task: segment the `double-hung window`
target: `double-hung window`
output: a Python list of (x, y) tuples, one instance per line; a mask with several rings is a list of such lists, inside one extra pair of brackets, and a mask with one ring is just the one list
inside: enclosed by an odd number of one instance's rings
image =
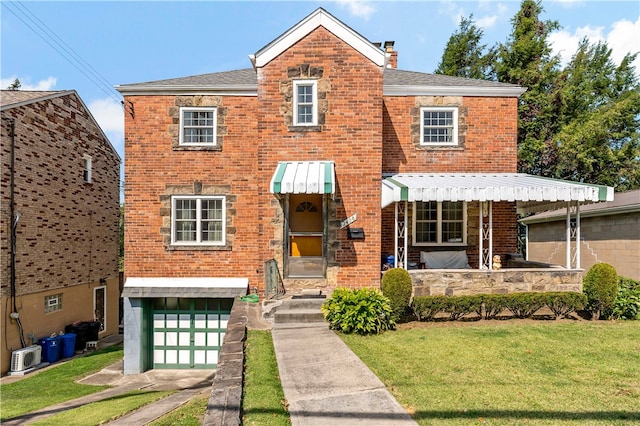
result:
[(421, 118), (421, 127), (420, 145), (458, 145), (458, 111), (457, 107), (423, 107), (420, 112)]
[(92, 157), (88, 155), (84, 155), (83, 158), (83, 181), (86, 183), (91, 183), (92, 181)]
[(415, 202), (413, 214), (413, 245), (461, 245), (466, 243), (466, 204), (463, 202), (456, 202), (446, 201), (442, 202), (431, 201), (427, 202)]
[(172, 199), (172, 221), (171, 226), (172, 244), (177, 245), (225, 245), (225, 196), (174, 196)]
[(189, 146), (216, 146), (216, 140), (217, 109), (213, 107), (182, 107), (180, 110), (180, 137), (179, 144)]
[(293, 111), (293, 124), (298, 126), (311, 125), (317, 125), (317, 111), (318, 107), (317, 96), (317, 80), (293, 80)]

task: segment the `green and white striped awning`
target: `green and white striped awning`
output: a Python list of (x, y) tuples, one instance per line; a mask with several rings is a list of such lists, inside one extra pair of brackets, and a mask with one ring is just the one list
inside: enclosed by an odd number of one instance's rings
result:
[(331, 194), (335, 193), (335, 182), (334, 161), (290, 161), (288, 162), (279, 162), (271, 180), (270, 187), (270, 192), (276, 194)]
[(541, 211), (566, 206), (568, 202), (577, 202), (581, 204), (613, 200), (614, 192), (613, 187), (554, 179), (518, 173), (472, 174), (457, 173), (443, 174), (415, 174), (407, 173), (386, 177), (382, 182), (382, 207), (401, 201), (481, 201), (498, 201), (516, 202), (519, 208), (526, 212)]

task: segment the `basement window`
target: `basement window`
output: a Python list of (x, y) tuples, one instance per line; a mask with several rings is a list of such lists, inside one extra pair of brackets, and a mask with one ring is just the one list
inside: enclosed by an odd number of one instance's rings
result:
[(47, 296), (45, 296), (44, 301), (44, 312), (47, 313), (58, 311), (62, 309), (62, 296), (61, 292), (60, 294), (56, 294)]

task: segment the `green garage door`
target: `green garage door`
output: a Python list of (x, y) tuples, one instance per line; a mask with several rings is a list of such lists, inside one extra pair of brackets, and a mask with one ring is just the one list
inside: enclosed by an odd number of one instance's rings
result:
[(193, 298), (155, 298), (152, 316), (153, 329), (152, 340), (153, 368), (193, 369), (211, 369), (217, 367), (219, 350), (222, 344), (228, 321), (233, 299)]

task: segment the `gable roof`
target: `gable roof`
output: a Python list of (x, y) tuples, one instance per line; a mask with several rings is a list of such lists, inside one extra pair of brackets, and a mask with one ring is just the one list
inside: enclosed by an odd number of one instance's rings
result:
[(67, 94), (74, 93), (74, 91), (34, 91), (12, 90), (2, 90), (0, 93), (0, 106), (1, 110), (4, 110), (17, 107), (44, 100), (50, 99)]
[(102, 137), (106, 141), (108, 146), (120, 161), (123, 161), (117, 151), (98, 123), (93, 115), (82, 99), (75, 90), (55, 91), (42, 91), (2, 90), (0, 94), (0, 111), (4, 111), (43, 101), (65, 96), (74, 96), (88, 115)]
[(318, 8), (305, 18), (250, 57), (252, 62), (255, 67), (259, 68), (264, 66), (317, 28), (321, 26), (342, 40), (378, 66), (383, 67), (386, 65), (387, 56), (382, 50), (374, 45), (369, 41), (322, 8)]

